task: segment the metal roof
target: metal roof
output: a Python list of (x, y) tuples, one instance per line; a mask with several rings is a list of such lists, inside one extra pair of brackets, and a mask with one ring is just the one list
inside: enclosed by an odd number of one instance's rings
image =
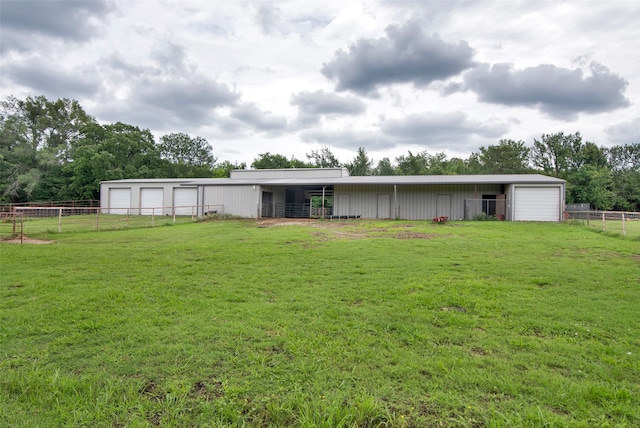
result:
[[(232, 179), (225, 178), (193, 179), (184, 183), (183, 185), (272, 185), (277, 186), (292, 185), (382, 185), (439, 185), (462, 184), (562, 184), (565, 180), (538, 174), (508, 174), (506, 175), (432, 175), (410, 176), (357, 176), (314, 178), (290, 178), (286, 179), (262, 178)], [(131, 180), (140, 182), (142, 180)]]
[(106, 180), (100, 181), (100, 184), (105, 183), (186, 183), (190, 182), (194, 180), (193, 178), (138, 178), (136, 179), (130, 179), (110, 180)]

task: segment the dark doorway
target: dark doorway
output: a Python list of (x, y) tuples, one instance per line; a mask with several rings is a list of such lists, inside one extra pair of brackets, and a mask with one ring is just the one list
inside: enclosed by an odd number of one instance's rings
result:
[(268, 192), (262, 191), (262, 198), (261, 217), (266, 218), (274, 217), (273, 192)]
[(495, 216), (496, 214), (496, 201), (497, 195), (482, 195), (482, 212), (486, 214), (488, 216)]

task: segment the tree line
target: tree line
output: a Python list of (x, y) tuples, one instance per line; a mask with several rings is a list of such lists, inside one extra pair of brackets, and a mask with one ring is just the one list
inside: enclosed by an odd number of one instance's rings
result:
[[(206, 139), (181, 133), (166, 134), (156, 141), (149, 130), (125, 123), (100, 124), (74, 100), (62, 99), (51, 101), (42, 96), (21, 100), (10, 96), (0, 105), (0, 203), (85, 199), (99, 199), (99, 181), (134, 178), (188, 178), (229, 177), (231, 169), (246, 169), (246, 163), (219, 162)], [(257, 169), (346, 167), (352, 176), (381, 175), (506, 174), (539, 173), (567, 180), (567, 203), (589, 203), (594, 209), (640, 211), (640, 142), (606, 148), (582, 139), (581, 133), (567, 134), (561, 133), (544, 134), (529, 146), (523, 141), (504, 139), (493, 145), (482, 147), (467, 158), (448, 158), (445, 153), (409, 152), (394, 159), (384, 158), (375, 163), (362, 146), (352, 160), (342, 164), (326, 145), (306, 154), (306, 161), (266, 151), (253, 160), (251, 167)]]

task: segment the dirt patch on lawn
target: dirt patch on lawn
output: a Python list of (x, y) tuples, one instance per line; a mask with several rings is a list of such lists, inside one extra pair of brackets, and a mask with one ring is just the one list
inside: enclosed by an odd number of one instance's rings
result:
[(257, 227), (264, 228), (283, 226), (306, 226), (320, 230), (313, 235), (326, 241), (332, 237), (339, 239), (362, 239), (374, 237), (396, 239), (429, 239), (443, 237), (444, 235), (426, 233), (409, 229), (418, 227), (418, 225), (411, 223), (401, 223), (389, 222), (388, 227), (368, 227), (366, 222), (346, 220), (332, 220), (268, 218), (270, 219), (261, 219), (256, 221)]
[(318, 220), (312, 219), (296, 219), (274, 218), (269, 218), (267, 219), (261, 219), (256, 221), (257, 226), (263, 228), (279, 226), (300, 226), (298, 225), (314, 226), (315, 223), (318, 223)]
[(27, 236), (22, 237), (24, 238), (17, 237), (5, 240), (0, 240), (0, 242), (4, 243), (13, 244), (50, 244), (55, 242), (56, 241), (44, 240), (36, 239), (27, 237)]
[(397, 239), (430, 239), (439, 237), (440, 235), (429, 234), (420, 232), (407, 231), (403, 231), (401, 232), (395, 233), (395, 234), (391, 236)]

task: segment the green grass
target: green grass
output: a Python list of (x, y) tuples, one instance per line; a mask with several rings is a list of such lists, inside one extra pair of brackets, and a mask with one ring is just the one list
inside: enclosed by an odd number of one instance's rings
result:
[(640, 221), (636, 220), (629, 221), (611, 220), (607, 219), (604, 225), (601, 220), (596, 219), (588, 222), (581, 220), (572, 221), (573, 223), (588, 227), (593, 230), (612, 235), (618, 235), (633, 239), (640, 240)]
[(468, 222), (434, 225), (424, 222), (312, 222), (305, 225), (270, 226), (256, 222), (233, 220), (110, 232), (44, 233), (35, 237), (57, 241), (48, 245), (0, 245), (0, 426), (322, 426), (326, 427), (521, 426), (640, 426), (640, 250), (638, 242), (567, 225), (499, 222)]

